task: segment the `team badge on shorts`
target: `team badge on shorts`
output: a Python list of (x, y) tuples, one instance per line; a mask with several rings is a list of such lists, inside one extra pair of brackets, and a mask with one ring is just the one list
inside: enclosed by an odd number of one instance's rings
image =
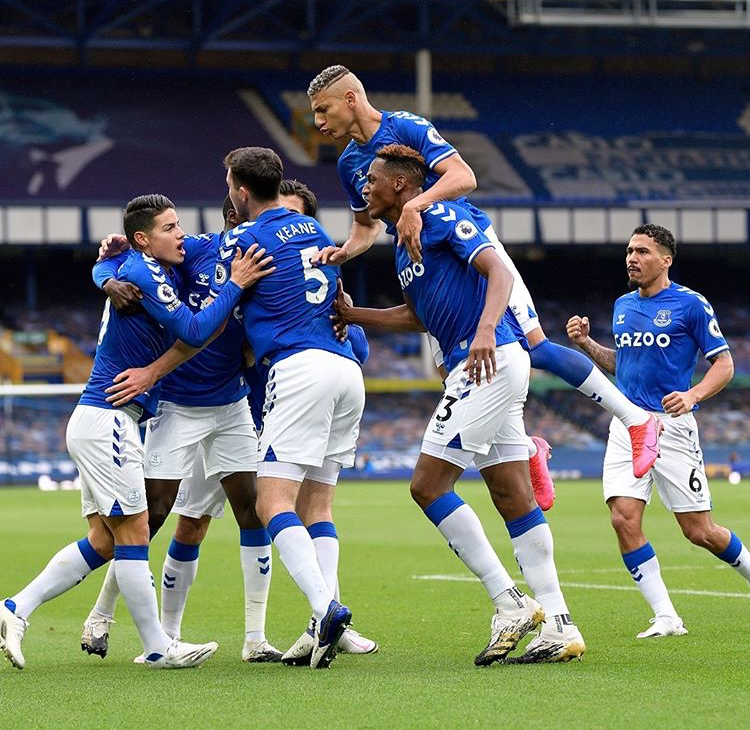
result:
[(139, 490), (135, 488), (133, 488), (128, 491), (127, 500), (129, 504), (137, 505), (141, 499), (141, 494)]
[(180, 488), (178, 491), (175, 501), (175, 504), (179, 505), (183, 505), (185, 503), (186, 499), (186, 494), (184, 489)]
[(149, 464), (154, 467), (159, 466), (162, 462), (162, 460), (160, 452), (152, 452), (149, 457)]
[(669, 325), (672, 321), (671, 316), (671, 310), (659, 310), (656, 316), (653, 320), (654, 324), (659, 327), (665, 327)]

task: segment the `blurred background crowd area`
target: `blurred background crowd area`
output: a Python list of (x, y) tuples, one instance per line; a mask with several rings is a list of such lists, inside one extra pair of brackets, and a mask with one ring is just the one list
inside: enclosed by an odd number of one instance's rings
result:
[[(103, 299), (89, 277), (100, 238), (121, 229), (122, 206), (135, 195), (158, 190), (173, 199), (187, 234), (220, 230), (225, 184), (221, 161), (228, 150), (244, 145), (271, 146), (283, 157), (286, 175), (307, 183), (320, 201), (319, 219), (337, 244), (345, 241), (352, 218), (334, 164), (345, 143), (320, 136), (315, 128), (305, 88), (324, 66), (342, 62), (361, 77), (376, 108), (418, 113), (430, 119), (474, 169), (478, 186), (470, 199), (487, 211), (531, 291), (548, 337), (565, 344), (565, 324), (572, 313), (589, 316), (594, 338), (611, 345), (611, 304), (625, 291), (624, 250), (633, 227), (649, 221), (671, 228), (680, 244), (672, 279), (708, 297), (731, 347), (737, 373), (731, 387), (699, 408), (698, 417), (706, 461), (716, 469), (750, 463), (750, 319), (746, 281), (750, 280), (750, 2), (687, 0), (553, 0), (409, 0), (329, 2), (322, 0), (217, 1), (43, 0), (31, 4), (0, 0), (0, 260), (4, 276), (0, 315), (0, 383), (21, 385), (85, 383), (96, 344)], [(402, 473), (413, 465), (426, 421), (438, 402), (441, 389), (419, 335), (370, 335), (371, 356), (364, 368), (368, 391), (356, 472), (361, 475)], [(65, 451), (64, 428), (76, 396), (20, 393), (11, 389), (0, 395), (0, 484), (34, 482), (40, 474), (69, 475), (74, 471)], [(553, 444), (553, 468), (561, 475), (599, 475), (609, 419), (606, 413), (554, 378), (534, 372), (526, 413), (527, 430)], [(382, 307), (401, 303), (389, 239), (383, 234), (368, 254), (343, 266), (344, 284), (359, 305)]]

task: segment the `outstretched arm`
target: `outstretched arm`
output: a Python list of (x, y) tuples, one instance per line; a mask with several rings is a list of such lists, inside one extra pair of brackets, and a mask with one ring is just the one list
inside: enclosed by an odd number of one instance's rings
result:
[(356, 324), (366, 328), (390, 332), (424, 332), (425, 329), (413, 309), (407, 304), (384, 309), (366, 308), (350, 306), (346, 300), (340, 279), (337, 297), (334, 303), (336, 314), (334, 318), (335, 326), (340, 324), (342, 327), (349, 324)]
[(583, 350), (601, 369), (614, 375), (616, 371), (616, 350), (604, 347), (591, 338), (589, 334), (590, 330), (589, 318), (576, 315), (569, 319), (566, 328), (569, 339)]
[(314, 255), (311, 260), (312, 265), (324, 264), (339, 265), (367, 251), (374, 243), (381, 230), (381, 222), (371, 218), (367, 210), (355, 212), (349, 236), (341, 247), (327, 246)]

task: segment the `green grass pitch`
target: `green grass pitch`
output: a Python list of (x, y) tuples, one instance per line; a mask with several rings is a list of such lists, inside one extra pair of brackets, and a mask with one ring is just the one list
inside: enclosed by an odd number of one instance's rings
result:
[[(649, 611), (621, 562), (597, 481), (560, 483), (556, 505), (547, 515), (555, 536), (557, 565), (570, 608), (587, 641), (588, 651), (582, 661), (563, 665), (473, 667), (473, 657), (487, 641), (491, 606), (484, 593), (411, 501), (406, 483), (345, 483), (338, 488), (336, 520), (341, 542), (340, 580), (343, 600), (353, 608), (355, 628), (380, 642), (380, 653), (362, 657), (340, 655), (328, 671), (242, 663), (243, 613), (237, 530), (231, 515), (213, 525), (201, 551), (199, 575), (189, 598), (183, 630), (185, 640), (218, 640), (219, 653), (201, 669), (154, 673), (131, 663), (140, 648), (136, 632), (121, 600), (106, 660), (86, 655), (78, 648), (81, 625), (101, 583), (98, 575), (34, 613), (24, 644), (27, 666), (22, 672), (0, 661), (0, 728), (221, 728), (441, 728), (565, 728), (648, 729), (748, 727), (750, 588), (735, 572), (682, 538), (673, 517), (655, 500), (647, 512), (646, 531), (659, 556), (668, 588), (690, 632), (688, 636), (636, 642), (634, 635), (648, 625)], [(55, 550), (84, 534), (76, 493), (43, 493), (30, 489), (1, 489), (0, 500), (0, 596), (14, 592), (34, 576)], [(279, 560), (275, 558), (266, 634), (277, 647), (286, 649), (304, 628), (310, 611)], [(507, 534), (481, 483), (465, 482), (457, 490), (477, 510), (505, 565), (517, 573)], [(713, 484), (716, 519), (750, 541), (747, 485)], [(152, 545), (151, 566), (157, 577), (174, 523), (170, 520)], [(459, 580), (426, 579), (415, 576), (449, 576)]]

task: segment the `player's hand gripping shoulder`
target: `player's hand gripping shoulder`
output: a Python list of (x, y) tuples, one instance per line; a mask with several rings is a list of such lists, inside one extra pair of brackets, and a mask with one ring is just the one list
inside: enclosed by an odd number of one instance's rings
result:
[(313, 266), (324, 265), (332, 265), (339, 266), (349, 260), (349, 256), (347, 252), (343, 247), (331, 246), (326, 246), (311, 257), (311, 263)]
[(129, 282), (123, 282), (111, 277), (104, 284), (102, 289), (111, 301), (116, 310), (124, 314), (132, 314), (142, 310), (140, 303), (143, 296), (139, 288), (135, 285)]
[(270, 255), (264, 258), (266, 248), (259, 248), (259, 244), (255, 243), (247, 249), (243, 257), (240, 248), (237, 249), (232, 263), (230, 280), (242, 289), (247, 289), (259, 280), (275, 271), (277, 267), (266, 268), (274, 258)]
[(588, 317), (582, 317), (575, 315), (569, 319), (566, 326), (566, 330), (569, 338), (573, 343), (581, 347), (586, 344), (590, 333), (590, 325)]
[(468, 375), (470, 382), (474, 382), (477, 386), (481, 385), (483, 368), (486, 382), (490, 383), (497, 371), (495, 354), (496, 350), (495, 327), (491, 325), (480, 325), (469, 348), (468, 358), (464, 370)]
[(130, 249), (130, 245), (125, 236), (121, 234), (110, 234), (101, 240), (98, 255), (97, 261), (101, 261), (105, 259), (110, 258)]
[(398, 245), (405, 245), (410, 260), (415, 263), (421, 263), (422, 259), (421, 249), (422, 251), (420, 236), (423, 225), (422, 219), (419, 208), (411, 204), (413, 202), (409, 200), (404, 206), (396, 226), (398, 237)]
[(331, 318), (335, 335), (339, 341), (344, 342), (348, 335), (348, 325), (351, 321), (348, 317), (353, 306), (353, 301), (350, 295), (344, 291), (342, 280), (338, 278), (337, 289), (337, 296), (333, 303), (335, 314), (330, 317)]

